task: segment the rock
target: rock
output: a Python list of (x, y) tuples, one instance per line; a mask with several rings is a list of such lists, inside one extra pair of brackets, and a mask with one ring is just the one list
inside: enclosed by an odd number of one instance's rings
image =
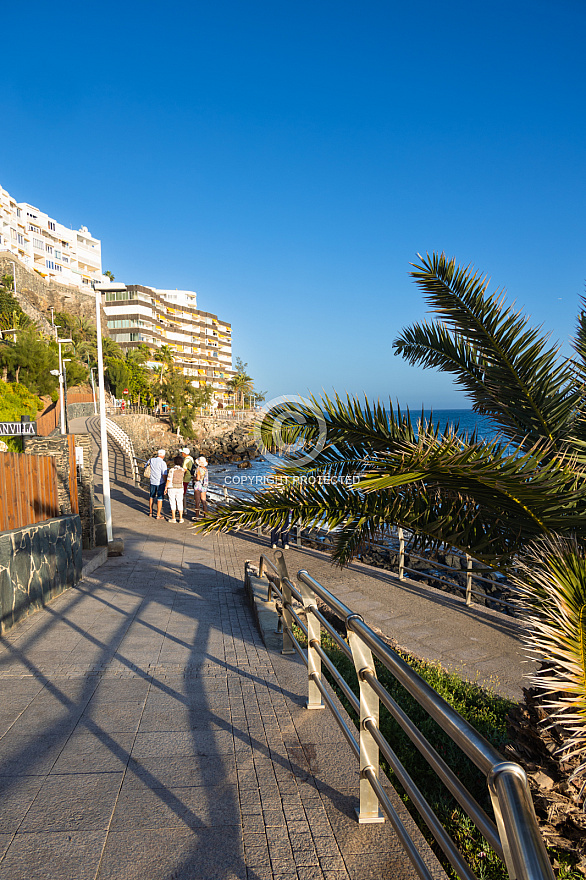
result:
[(237, 465), (238, 469), (246, 469), (251, 468), (251, 464), (250, 461), (242, 461)]
[(536, 771), (528, 774), (529, 778), (541, 789), (549, 790), (553, 789), (555, 783), (553, 779), (549, 775), (542, 771)]

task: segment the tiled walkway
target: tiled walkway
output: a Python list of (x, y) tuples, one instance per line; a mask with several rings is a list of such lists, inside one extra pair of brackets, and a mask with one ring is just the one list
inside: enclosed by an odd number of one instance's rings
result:
[(388, 824), (358, 827), (353, 814), (357, 801), (357, 771), (348, 747), (325, 714), (304, 709), (305, 670), (294, 659), (265, 651), (243, 595), (240, 538), (201, 538), (181, 527), (147, 518), (141, 492), (119, 485), (113, 488), (114, 530), (126, 540), (126, 551), (18, 627), (0, 642), (0, 879), (5, 880), (139, 880), (246, 880), (339, 880), (414, 876)]

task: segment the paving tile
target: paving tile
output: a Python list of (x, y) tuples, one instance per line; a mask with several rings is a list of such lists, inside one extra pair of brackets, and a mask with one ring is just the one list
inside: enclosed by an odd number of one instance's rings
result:
[(197, 831), (205, 827), (232, 826), (241, 826), (242, 819), (238, 806), (237, 790), (235, 786), (223, 788), (217, 797), (214, 789), (206, 786), (194, 787), (148, 789), (146, 786), (139, 789), (128, 789), (122, 792), (118, 800), (111, 825), (112, 830), (117, 831), (138, 828), (159, 828), (176, 825), (185, 825)]
[(94, 880), (106, 835), (105, 831), (76, 831), (72, 832), (41, 832), (17, 834), (8, 848), (0, 867), (2, 877), (11, 880), (34, 878), (38, 880)]
[(97, 735), (93, 735), (84, 729), (70, 737), (61, 752), (51, 771), (55, 774), (71, 773), (116, 772), (124, 768), (128, 761), (133, 741), (133, 734), (124, 732), (104, 732)]
[(49, 831), (82, 831), (106, 829), (116, 802), (122, 779), (122, 773), (110, 773), (55, 776), (48, 777), (41, 788), (23, 820), (18, 832)]
[(205, 785), (220, 786), (237, 782), (236, 768), (233, 757), (226, 755), (215, 758), (204, 756), (140, 758), (130, 758), (128, 769), (124, 782), (124, 787), (131, 788), (147, 784), (151, 787), (175, 787)]
[(33, 802), (43, 783), (43, 777), (27, 776), (29, 777), (0, 777), (0, 833), (16, 833), (23, 818)]
[(101, 865), (96, 880), (170, 880), (240, 880), (246, 880), (246, 871), (240, 837), (233, 829), (205, 829), (197, 834), (184, 826), (148, 830), (111, 832), (108, 836)]
[(44, 775), (50, 771), (64, 746), (65, 740), (64, 736), (39, 734), (33, 737), (13, 736), (10, 730), (0, 741), (0, 774), (9, 776), (18, 775), (26, 776), (35, 775)]

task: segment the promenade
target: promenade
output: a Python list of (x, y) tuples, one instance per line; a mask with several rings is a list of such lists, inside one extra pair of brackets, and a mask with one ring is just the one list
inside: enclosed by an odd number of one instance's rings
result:
[[(0, 640), (0, 880), (106, 880), (197, 880), (358, 880), (415, 877), (389, 823), (360, 827), (354, 818), (358, 789), (357, 765), (328, 712), (306, 711), (306, 672), (299, 659), (266, 650), (257, 631), (243, 591), (244, 559), (256, 561), (265, 544), (248, 535), (200, 536), (182, 526), (148, 519), (146, 493), (120, 480), (111, 486), (115, 535), (124, 538), (126, 550)], [(485, 609), (469, 609), (445, 593), (430, 601), (421, 585), (391, 585), (386, 575), (359, 565), (341, 573), (314, 551), (288, 551), (291, 573), (305, 566), (323, 583), (408, 647), (410, 630), (397, 610), (399, 601), (412, 607), (411, 628), (420, 643), (434, 643), (433, 616), (440, 620), (443, 655), (458, 663), (464, 648), (477, 648), (477, 658), (465, 659), (469, 673), (475, 665), (486, 675), (487, 649), (492, 637), (509, 644), (512, 658), (519, 644)], [(427, 863), (439, 879), (443, 872), (422, 843)], [(415, 616), (420, 604), (432, 609), (425, 624)], [(520, 687), (520, 665), (506, 679)]]

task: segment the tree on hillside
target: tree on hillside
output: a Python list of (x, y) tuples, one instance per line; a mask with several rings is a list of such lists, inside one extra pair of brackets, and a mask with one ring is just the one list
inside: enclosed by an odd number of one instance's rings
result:
[(164, 379), (163, 388), (164, 399), (169, 403), (169, 417), (172, 431), (178, 430), (183, 437), (193, 438), (193, 421), (196, 416), (198, 408), (204, 405), (209, 398), (210, 392), (209, 385), (202, 388), (195, 388), (189, 379), (177, 370), (170, 370)]

